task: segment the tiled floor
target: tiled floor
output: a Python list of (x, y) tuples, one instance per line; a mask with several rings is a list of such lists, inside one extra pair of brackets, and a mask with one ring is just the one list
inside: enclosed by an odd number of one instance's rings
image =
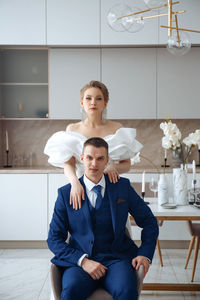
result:
[[(0, 250), (0, 300), (50, 300), (50, 293), (51, 293), (49, 273), (50, 263), (49, 261), (52, 255), (48, 250), (44, 249), (16, 249)], [(192, 261), (190, 262), (187, 270), (184, 270), (184, 266), (187, 250), (170, 249), (162, 250), (164, 268), (160, 267), (158, 258), (156, 253), (150, 270), (145, 279), (145, 282), (150, 282), (183, 283), (190, 282)], [(143, 291), (139, 300), (151, 300), (155, 299), (166, 300), (195, 300), (200, 299), (200, 292), (168, 292), (164, 291), (160, 292)], [(194, 283), (200, 284), (200, 259), (198, 259), (197, 267), (195, 275), (195, 279)]]

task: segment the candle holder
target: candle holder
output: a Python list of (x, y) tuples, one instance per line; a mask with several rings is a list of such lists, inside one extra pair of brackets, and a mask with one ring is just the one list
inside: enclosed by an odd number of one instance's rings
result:
[(199, 163), (195, 166), (200, 167), (200, 149), (198, 149), (199, 157)]
[(198, 204), (199, 206), (200, 201), (199, 197), (200, 191), (200, 187), (197, 181), (198, 180), (194, 180), (192, 181), (192, 185), (191, 189), (189, 189), (190, 194), (194, 197), (189, 199), (189, 204)]
[(163, 164), (160, 166), (165, 168), (167, 167), (170, 167), (170, 165), (167, 165), (167, 158), (164, 158), (164, 164)]
[(195, 196), (196, 190), (196, 180), (193, 180), (192, 183), (192, 190), (191, 188), (190, 192), (193, 196), (193, 200), (191, 197), (189, 200), (189, 204), (192, 205), (196, 202), (195, 201), (196, 195)]
[[(141, 194), (142, 196), (143, 201), (144, 200), (145, 196), (145, 192), (142, 192)], [(148, 201), (144, 201), (148, 206), (150, 203)]]
[(13, 166), (11, 165), (9, 165), (9, 150), (6, 150), (6, 165), (4, 165), (4, 168), (9, 168)]

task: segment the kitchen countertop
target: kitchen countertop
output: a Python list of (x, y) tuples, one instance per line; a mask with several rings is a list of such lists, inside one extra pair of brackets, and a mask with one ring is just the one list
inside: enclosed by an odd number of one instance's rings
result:
[[(34, 167), (14, 167), (8, 168), (0, 167), (0, 174), (63, 174), (63, 169), (50, 166), (49, 167), (45, 166), (38, 166)], [(156, 173), (158, 172), (154, 169), (156, 168), (149, 168), (149, 166), (134, 166), (136, 167), (132, 167), (128, 173), (131, 174), (140, 174), (145, 170), (146, 173)], [(173, 168), (170, 167), (165, 169), (165, 173), (169, 173), (169, 174), (173, 172)], [(196, 168), (196, 172), (199, 173), (200, 173), (200, 168)], [(192, 169), (188, 169), (188, 173), (192, 173)], [(160, 172), (163, 172), (163, 168), (160, 168)]]

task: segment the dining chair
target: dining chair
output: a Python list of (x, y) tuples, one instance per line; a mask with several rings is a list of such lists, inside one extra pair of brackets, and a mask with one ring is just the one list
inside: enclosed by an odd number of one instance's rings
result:
[(190, 258), (194, 243), (195, 241), (194, 255), (193, 262), (192, 273), (191, 282), (195, 281), (194, 280), (194, 277), (196, 268), (196, 264), (198, 256), (199, 247), (200, 239), (200, 223), (191, 223), (193, 222), (189, 220), (188, 222), (187, 220), (188, 227), (190, 232), (192, 236), (192, 238), (190, 242), (187, 256), (186, 260), (185, 269), (187, 268), (188, 264)]
[[(61, 300), (62, 284), (62, 278), (63, 268), (61, 268), (53, 264), (52, 263), (50, 270), (51, 285), (52, 287), (51, 300)], [(112, 296), (105, 289), (101, 288), (100, 288), (93, 292), (93, 294), (86, 300), (114, 300)], [(142, 264), (139, 269), (139, 270), (136, 271), (137, 285), (138, 295), (138, 299), (141, 292), (144, 276), (144, 269)]]
[[(63, 271), (64, 269), (53, 264), (52, 263), (50, 270), (51, 285), (52, 287), (51, 296), (50, 300), (61, 300), (62, 282), (62, 277)], [(94, 292), (87, 300), (114, 300), (112, 296), (104, 289), (100, 288), (95, 291)], [(144, 275), (144, 268), (142, 264), (139, 269), (136, 272), (138, 296), (138, 300), (141, 292), (143, 283)], [(128, 217), (126, 226), (126, 233), (131, 239), (130, 230), (130, 220)]]
[[(163, 268), (162, 252), (161, 251), (159, 240), (157, 237), (156, 250), (157, 248), (160, 264)], [(131, 226), (137, 226), (137, 225), (134, 220), (131, 220)], [(162, 221), (158, 221), (158, 225), (160, 228), (163, 224), (163, 221), (161, 220)], [(129, 232), (131, 232), (130, 229)]]

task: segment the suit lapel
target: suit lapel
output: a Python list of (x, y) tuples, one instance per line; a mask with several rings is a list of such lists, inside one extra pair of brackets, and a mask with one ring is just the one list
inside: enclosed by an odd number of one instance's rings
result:
[(83, 213), (84, 214), (89, 226), (91, 229), (92, 230), (91, 216), (90, 214), (88, 202), (89, 200), (87, 196), (86, 189), (83, 179), (83, 175), (80, 179), (80, 181), (84, 189), (85, 196), (85, 200), (82, 201), (82, 207), (81, 209)]
[(111, 213), (113, 228), (113, 229), (116, 235), (117, 226), (116, 228), (116, 207), (117, 193), (117, 189), (112, 187), (114, 186), (114, 184), (110, 182), (107, 176), (105, 176), (106, 182), (106, 189), (110, 205)]

